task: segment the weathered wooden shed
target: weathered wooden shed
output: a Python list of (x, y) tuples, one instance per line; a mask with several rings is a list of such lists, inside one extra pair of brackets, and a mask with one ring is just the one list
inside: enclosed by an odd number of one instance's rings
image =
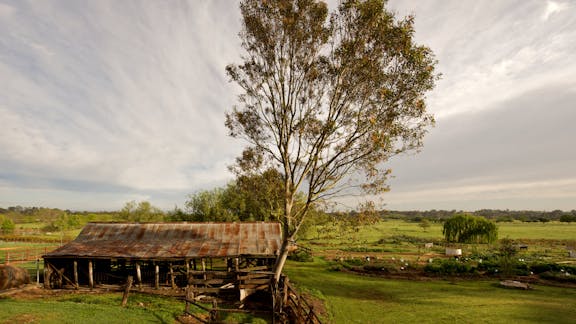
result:
[(282, 233), (280, 223), (274, 222), (247, 222), (240, 223), (88, 223), (75, 240), (43, 256), (44, 260), (44, 282), (46, 288), (77, 288), (81, 286), (91, 287), (110, 285), (123, 285), (129, 276), (133, 276), (136, 284), (142, 287), (155, 287), (166, 286), (174, 288), (187, 286), (193, 280), (192, 275), (200, 276), (206, 279), (206, 273), (237, 272), (244, 270), (270, 270), (274, 262), (282, 241)]

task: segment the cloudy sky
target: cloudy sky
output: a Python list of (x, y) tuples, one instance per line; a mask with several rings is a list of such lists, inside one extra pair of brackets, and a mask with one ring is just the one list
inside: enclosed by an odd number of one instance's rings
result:
[[(240, 15), (235, 1), (71, 0), (0, 0), (0, 208), (14, 205), (55, 207), (79, 210), (117, 210), (130, 200), (146, 200), (166, 210), (183, 205), (187, 194), (225, 184), (233, 178), (227, 169), (244, 144), (227, 136), (223, 116), (235, 103), (235, 87), (226, 80), (224, 65), (240, 61), (239, 39)], [(429, 108), (437, 118), (437, 126), (429, 132), (422, 152), (389, 161), (393, 170), (392, 191), (381, 198), (389, 209), (451, 209), (474, 210), (484, 208), (562, 210), (576, 209), (576, 30), (576, 3), (572, 0), (503, 0), (499, 1), (453, 0), (422, 1), (390, 0), (389, 7), (401, 16), (416, 15), (416, 40), (434, 49), (442, 79), (428, 97)], [(356, 201), (351, 198), (340, 201), (342, 206), (355, 207)]]

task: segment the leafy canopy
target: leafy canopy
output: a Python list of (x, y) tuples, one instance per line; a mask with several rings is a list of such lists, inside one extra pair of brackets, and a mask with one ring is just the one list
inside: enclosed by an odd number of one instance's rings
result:
[(445, 221), (443, 228), (443, 234), (445, 237), (446, 241), (453, 243), (491, 243), (497, 240), (498, 233), (496, 224), (482, 217), (465, 214), (458, 214)]
[[(231, 136), (245, 140), (248, 144), (236, 164), (237, 172), (248, 173), (257, 172), (272, 167), (282, 173), (284, 183), (283, 190), (284, 205), (281, 220), (284, 226), (285, 240), (293, 240), (311, 205), (323, 199), (346, 193), (353, 188), (360, 188), (369, 193), (380, 193), (387, 190), (386, 179), (390, 171), (381, 166), (391, 157), (402, 152), (419, 148), (427, 128), (433, 124), (433, 118), (426, 110), (424, 94), (433, 88), (437, 77), (434, 73), (435, 60), (429, 48), (415, 44), (413, 40), (413, 17), (395, 19), (394, 14), (386, 10), (384, 0), (343, 0), (331, 15), (325, 2), (310, 0), (283, 0), (277, 1), (243, 0), (240, 5), (243, 21), (240, 37), (244, 51), (241, 63), (227, 66), (226, 71), (231, 80), (241, 88), (238, 103), (225, 118)], [(305, 203), (296, 207), (294, 203), (298, 192), (303, 192)]]

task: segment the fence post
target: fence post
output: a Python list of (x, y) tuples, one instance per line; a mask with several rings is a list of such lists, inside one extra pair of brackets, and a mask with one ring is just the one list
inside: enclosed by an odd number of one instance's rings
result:
[(78, 262), (79, 261), (75, 260), (73, 262), (74, 282), (76, 291), (79, 287), (78, 269)]
[(126, 306), (128, 300), (128, 296), (133, 282), (133, 276), (129, 275), (131, 276), (128, 276), (126, 286), (124, 292), (122, 301), (121, 306), (124, 307)]
[(38, 286), (40, 282), (39, 262), (39, 259), (36, 259), (36, 279)]
[(92, 260), (89, 260), (88, 264), (89, 276), (89, 285), (90, 289), (93, 289), (94, 287), (93, 270), (93, 264)]
[(159, 266), (156, 262), (155, 267), (155, 289), (159, 289)]
[(140, 262), (137, 261), (136, 264), (136, 269), (137, 281), (139, 289), (140, 290), (142, 290), (142, 278), (141, 271)]

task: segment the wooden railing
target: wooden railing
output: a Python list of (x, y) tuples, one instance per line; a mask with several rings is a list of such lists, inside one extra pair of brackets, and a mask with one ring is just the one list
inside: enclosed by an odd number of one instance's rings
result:
[(314, 309), (293, 287), (289, 282), (288, 277), (282, 277), (282, 279), (279, 286), (282, 294), (282, 301), (281, 310), (291, 322), (306, 324), (321, 324), (322, 322), (314, 310)]
[[(224, 302), (229, 295), (239, 296), (242, 302), (249, 292), (260, 291), (268, 291), (272, 297), (272, 304), (267, 312), (273, 316), (275, 323), (322, 324), (314, 309), (293, 287), (286, 276), (283, 276), (277, 286), (274, 281), (274, 273), (255, 269), (229, 272), (223, 271), (190, 271), (186, 299), (186, 313), (195, 316), (190, 310), (191, 305), (209, 313), (208, 323), (216, 321), (220, 312), (229, 312), (254, 313), (254, 311), (236, 308), (219, 307), (219, 303)], [(198, 296), (211, 295), (212, 309), (198, 302)]]

